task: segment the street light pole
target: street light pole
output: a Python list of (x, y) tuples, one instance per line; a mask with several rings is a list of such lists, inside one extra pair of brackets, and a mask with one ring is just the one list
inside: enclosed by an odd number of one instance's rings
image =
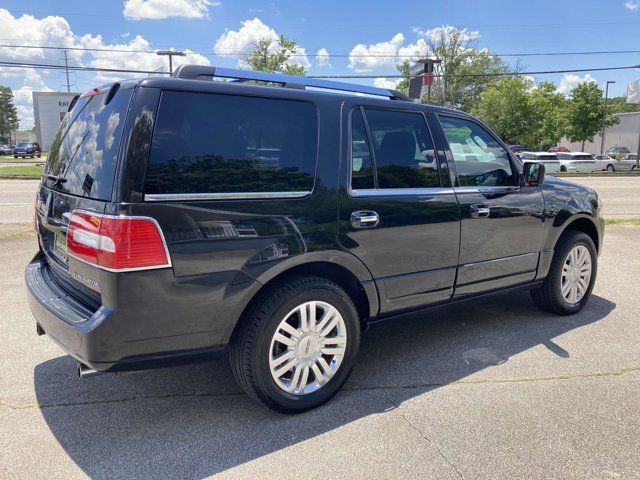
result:
[(617, 83), (614, 81), (606, 81), (604, 109), (603, 122), (603, 123), (601, 135), (601, 141), (600, 154), (603, 154), (606, 125), (607, 110), (608, 96), (609, 84)]
[(172, 60), (173, 56), (186, 56), (186, 53), (178, 51), (168, 50), (164, 51), (157, 51), (156, 54), (160, 56), (168, 56), (169, 58), (169, 74), (172, 75), (173, 73), (173, 62)]

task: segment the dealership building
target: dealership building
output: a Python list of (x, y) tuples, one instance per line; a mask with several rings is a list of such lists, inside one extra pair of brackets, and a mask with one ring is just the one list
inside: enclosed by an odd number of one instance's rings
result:
[(58, 92), (33, 92), (33, 102), (36, 138), (43, 151), (48, 151), (61, 121), (66, 113), (70, 104), (76, 93)]
[[(605, 152), (610, 148), (616, 146), (623, 146), (628, 148), (632, 152), (636, 152), (638, 148), (640, 129), (640, 112), (632, 112), (630, 113), (621, 113), (614, 115), (619, 118), (619, 123), (605, 129), (604, 141), (602, 145), (602, 151)], [(585, 142), (584, 151), (595, 154), (600, 154), (602, 138), (600, 133), (595, 135), (592, 142)], [(572, 151), (580, 151), (581, 147), (581, 142), (570, 142), (567, 138), (563, 138), (558, 144)]]

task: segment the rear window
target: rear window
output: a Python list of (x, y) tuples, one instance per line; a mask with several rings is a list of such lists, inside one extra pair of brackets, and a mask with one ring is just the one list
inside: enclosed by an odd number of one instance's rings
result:
[(313, 189), (317, 143), (316, 108), (309, 102), (218, 94), (167, 91), (162, 94), (147, 170), (145, 190), (146, 194), (290, 192), (307, 192)]
[(45, 180), (51, 187), (69, 194), (101, 200), (110, 200), (116, 168), (118, 152), (126, 114), (133, 89), (118, 90), (106, 106), (108, 89), (97, 95), (79, 99), (71, 112), (65, 116), (52, 143), (44, 173), (57, 176), (65, 181), (55, 183), (52, 179)]
[(557, 160), (557, 156), (555, 155), (550, 154), (548, 155), (539, 155), (538, 158), (540, 160)]
[(573, 155), (572, 158), (574, 160), (593, 160), (593, 156), (589, 154), (584, 154), (582, 155)]

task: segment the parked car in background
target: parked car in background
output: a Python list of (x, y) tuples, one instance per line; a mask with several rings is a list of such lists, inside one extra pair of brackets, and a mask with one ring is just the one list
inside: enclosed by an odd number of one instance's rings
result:
[(515, 154), (519, 156), (522, 152), (528, 151), (532, 150), (530, 148), (523, 145), (508, 145), (509, 149)]
[(37, 142), (20, 142), (14, 147), (13, 152), (14, 158), (22, 157), (23, 158), (30, 157), (32, 158), (36, 157), (41, 158), (41, 148)]
[(592, 154), (584, 152), (560, 152), (556, 154), (560, 163), (560, 172), (595, 172), (595, 161)]
[(562, 146), (553, 146), (555, 147), (551, 147), (548, 151), (549, 152), (557, 153), (558, 152), (569, 152), (571, 151), (567, 148)]
[(634, 171), (636, 167), (637, 155), (635, 154), (627, 154), (614, 158), (604, 154), (595, 156), (595, 164), (596, 170), (613, 172), (618, 171)]
[(551, 173), (560, 171), (560, 163), (556, 154), (547, 152), (523, 152), (520, 156), (520, 158), (524, 164), (529, 163), (534, 163), (543, 164), (545, 167), (545, 171)]
[(6, 145), (0, 145), (0, 155), (11, 155), (13, 152), (12, 148)]
[(612, 158), (617, 158), (615, 157), (619, 156), (631, 153), (629, 148), (628, 148), (624, 146), (619, 146), (615, 146), (610, 148), (604, 153), (606, 154)]

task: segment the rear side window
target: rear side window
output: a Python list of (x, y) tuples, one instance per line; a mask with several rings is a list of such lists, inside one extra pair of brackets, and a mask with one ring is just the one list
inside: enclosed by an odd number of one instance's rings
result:
[(52, 187), (69, 194), (101, 200), (110, 200), (116, 168), (118, 154), (125, 118), (133, 89), (118, 90), (105, 106), (108, 90), (96, 95), (79, 99), (71, 112), (65, 116), (53, 141), (47, 161), (45, 173), (59, 177), (65, 181), (55, 183), (51, 180), (45, 180)]
[(147, 169), (145, 194), (205, 193), (306, 192), (313, 188), (317, 142), (316, 108), (308, 102), (204, 93), (165, 91), (162, 95)]
[[(368, 108), (352, 110), (352, 189), (371, 188), (375, 177), (378, 189), (421, 188), (439, 187), (440, 183), (433, 144), (424, 117), (418, 112), (405, 112)], [(364, 110), (369, 132), (365, 128), (361, 110)], [(374, 152), (371, 156), (370, 144)], [(368, 133), (370, 133), (371, 138), (369, 143)]]

